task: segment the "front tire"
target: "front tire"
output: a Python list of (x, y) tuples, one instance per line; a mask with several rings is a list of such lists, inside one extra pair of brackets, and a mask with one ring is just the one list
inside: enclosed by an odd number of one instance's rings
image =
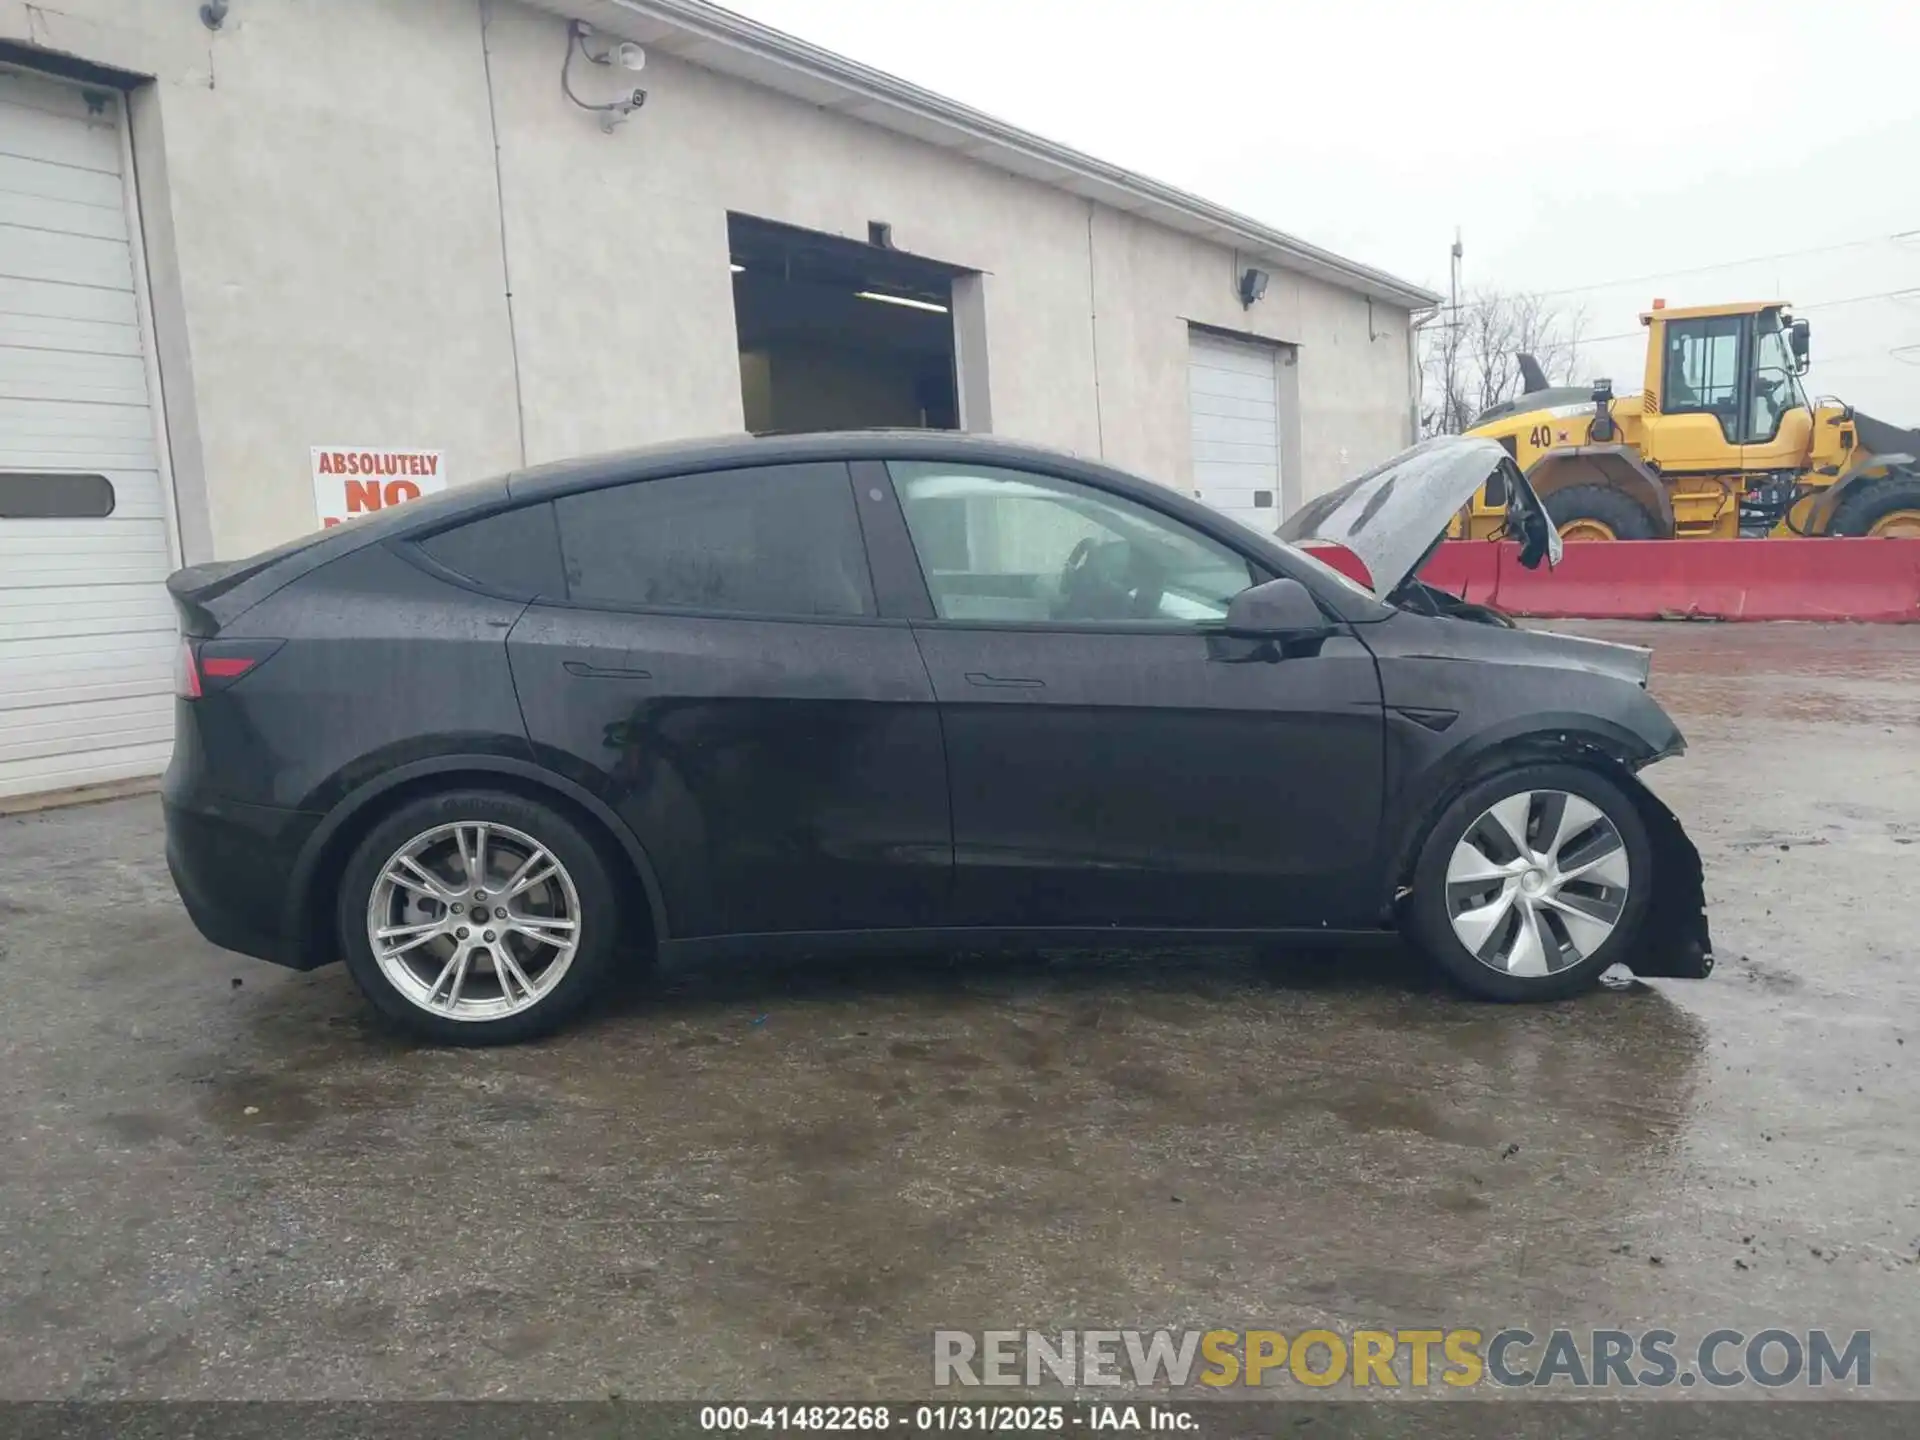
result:
[(508, 1044), (551, 1032), (577, 1013), (607, 979), (621, 932), (618, 896), (599, 852), (572, 820), (547, 805), (512, 794), (476, 790), (445, 793), (412, 800), (375, 825), (346, 864), (337, 903), (337, 921), (349, 972), (368, 999), (385, 1017), (430, 1040), (459, 1045)]
[(1619, 490), (1600, 485), (1576, 485), (1554, 492), (1544, 503), (1562, 539), (1567, 541), (1652, 539), (1659, 535), (1659, 524), (1640, 504)]
[(1833, 514), (1826, 533), (1838, 537), (1879, 536), (1897, 538), (1920, 536), (1920, 476), (1908, 471), (1898, 471), (1883, 479), (1866, 482), (1844, 498)]
[(1632, 954), (1654, 883), (1651, 844), (1637, 808), (1623, 790), (1604, 776), (1577, 766), (1547, 763), (1516, 767), (1472, 784), (1446, 807), (1423, 841), (1404, 918), (1409, 938), (1463, 988), (1483, 998), (1510, 1003), (1561, 999), (1590, 989), (1608, 967)]

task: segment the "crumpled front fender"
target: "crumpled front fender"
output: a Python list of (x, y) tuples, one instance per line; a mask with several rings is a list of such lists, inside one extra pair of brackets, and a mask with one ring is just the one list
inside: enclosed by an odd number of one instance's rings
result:
[(1702, 979), (1712, 972), (1714, 961), (1705, 904), (1703, 867), (1699, 853), (1672, 811), (1635, 777), (1623, 775), (1622, 782), (1637, 803), (1652, 844), (1655, 870), (1652, 899), (1635, 953), (1625, 962), (1637, 976)]

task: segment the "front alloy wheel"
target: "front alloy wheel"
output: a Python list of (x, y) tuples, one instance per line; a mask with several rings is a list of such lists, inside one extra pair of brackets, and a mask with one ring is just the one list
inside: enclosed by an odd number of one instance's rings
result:
[(1625, 844), (1615, 824), (1596, 806), (1579, 796), (1555, 789), (1513, 794), (1485, 810), (1466, 830), (1449, 859), (1446, 877), (1448, 914), (1455, 937), (1476, 960), (1502, 974), (1525, 977), (1550, 975), (1569, 968), (1598, 952), (1614, 935), (1625, 910), (1632, 878)]
[(1422, 839), (1401, 921), (1409, 938), (1464, 988), (1487, 999), (1514, 1001), (1556, 999), (1587, 989), (1616, 960), (1632, 965), (1634, 944), (1655, 883), (1650, 844), (1639, 810), (1623, 786), (1634, 782), (1580, 766), (1551, 762), (1521, 765), (1470, 784), (1448, 804)]

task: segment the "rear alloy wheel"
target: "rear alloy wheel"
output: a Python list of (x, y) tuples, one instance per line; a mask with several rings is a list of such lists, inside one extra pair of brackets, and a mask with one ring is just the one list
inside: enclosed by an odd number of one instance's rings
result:
[(1641, 505), (1620, 491), (1600, 485), (1576, 485), (1555, 492), (1543, 501), (1563, 541), (1651, 539), (1659, 534), (1655, 520)]
[(1506, 1001), (1561, 998), (1586, 988), (1615, 960), (1629, 957), (1653, 880), (1646, 832), (1630, 799), (1605, 777), (1573, 766), (1541, 765), (1516, 769), (1473, 786), (1449, 806), (1427, 838), (1418, 861), (1408, 925), (1414, 939), (1464, 987), (1487, 998)]
[(404, 807), (373, 830), (349, 862), (338, 907), (349, 968), (367, 997), (388, 1016), (431, 1038), (462, 1044), (506, 1043), (549, 1031), (582, 1005), (607, 968), (617, 927), (612, 888), (597, 852), (568, 820), (544, 806), (515, 796), (475, 793), (428, 798)]

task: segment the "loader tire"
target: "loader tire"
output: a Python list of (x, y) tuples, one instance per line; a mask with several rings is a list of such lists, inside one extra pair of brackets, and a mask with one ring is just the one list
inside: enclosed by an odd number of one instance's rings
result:
[(1654, 518), (1638, 503), (1620, 491), (1599, 485), (1578, 485), (1556, 491), (1543, 502), (1564, 540), (1608, 539), (1631, 540), (1657, 538), (1660, 530)]
[(1871, 481), (1857, 487), (1843, 499), (1835, 510), (1827, 529), (1829, 535), (1843, 537), (1876, 535), (1920, 536), (1920, 474), (1900, 470), (1883, 479)]

